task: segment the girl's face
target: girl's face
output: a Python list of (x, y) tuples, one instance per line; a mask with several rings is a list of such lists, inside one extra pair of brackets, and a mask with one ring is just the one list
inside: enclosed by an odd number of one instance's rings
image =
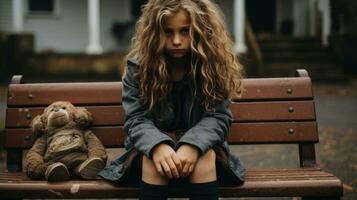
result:
[(188, 54), (189, 53), (191, 48), (190, 49), (191, 38), (189, 34), (190, 26), (191, 21), (188, 12), (183, 9), (180, 9), (179, 11), (174, 14), (170, 16), (167, 16), (165, 21), (164, 28), (164, 29), (166, 36), (165, 44), (164, 49), (167, 54), (174, 58), (181, 58)]

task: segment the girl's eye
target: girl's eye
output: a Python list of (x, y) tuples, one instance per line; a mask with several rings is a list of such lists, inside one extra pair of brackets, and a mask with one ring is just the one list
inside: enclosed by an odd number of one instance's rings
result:
[(51, 110), (52, 111), (54, 111), (53, 107)]
[(165, 34), (168, 35), (172, 35), (172, 31), (170, 30), (165, 30)]
[(184, 34), (188, 34), (189, 32), (189, 28), (184, 28), (186, 29), (182, 29), (181, 32)]

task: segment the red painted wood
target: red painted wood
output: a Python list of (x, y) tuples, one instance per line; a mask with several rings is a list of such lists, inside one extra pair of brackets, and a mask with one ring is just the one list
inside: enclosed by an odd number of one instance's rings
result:
[[(123, 125), (125, 116), (124, 111), (121, 105), (116, 106), (85, 106), (92, 115), (93, 119), (93, 125), (98, 126), (119, 125)], [(42, 114), (45, 107), (28, 107), (26, 108), (8, 108), (6, 111), (6, 127), (29, 127), (31, 120), (36, 116)]]
[[(309, 101), (288, 101), (266, 102), (246, 102), (232, 103), (231, 108), (233, 115), (234, 122), (245, 122), (254, 121), (258, 122), (271, 121), (309, 121), (316, 120), (315, 116), (314, 103), (308, 100)], [(123, 125), (125, 117), (124, 111), (121, 105), (115, 106), (86, 106), (86, 107), (92, 115), (94, 120), (94, 125), (98, 126), (117, 125)], [(25, 107), (23, 108), (8, 108), (6, 114), (6, 127), (29, 127), (31, 121), (36, 115), (40, 115), (45, 107)], [(289, 107), (291, 107), (295, 110), (293, 112), (289, 112)]]
[[(54, 101), (63, 100), (69, 100), (74, 104), (84, 105), (115, 104), (121, 104), (122, 85), (121, 82), (92, 82), (90, 83), (43, 83), (21, 84), (10, 84), (8, 94), (8, 101), (7, 103), (9, 107), (48, 105)], [(312, 99), (313, 95), (312, 96), (311, 80), (308, 78), (261, 78), (257, 79), (245, 79), (241, 81), (244, 89), (241, 98), (237, 98), (236, 101), (263, 100), (298, 99)], [(291, 93), (287, 92), (290, 88)]]
[[(312, 142), (318, 142), (317, 128), (315, 122), (292, 122), (276, 123), (272, 122), (270, 123), (236, 123), (232, 125), (231, 130), (228, 136), (228, 142), (231, 144), (262, 144), (289, 143)], [(106, 147), (123, 146), (126, 134), (121, 126), (111, 126), (109, 127), (94, 127), (93, 131)], [(32, 144), (33, 140), (26, 140), (26, 138), (31, 136), (31, 130), (28, 128), (9, 128), (5, 130), (5, 148), (29, 148)], [(294, 129), (294, 133), (289, 133), (289, 129)]]
[(90, 83), (46, 83), (24, 84), (10, 84), (8, 92), (8, 107), (29, 106), (48, 105), (55, 101), (69, 101), (74, 104), (83, 105), (100, 105), (121, 104), (121, 100), (122, 88), (121, 82), (92, 82)]

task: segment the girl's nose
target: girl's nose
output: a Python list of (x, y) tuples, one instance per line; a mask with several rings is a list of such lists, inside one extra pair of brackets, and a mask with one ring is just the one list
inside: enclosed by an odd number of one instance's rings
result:
[(176, 46), (180, 46), (181, 44), (181, 38), (179, 34), (175, 34), (173, 38), (173, 45)]

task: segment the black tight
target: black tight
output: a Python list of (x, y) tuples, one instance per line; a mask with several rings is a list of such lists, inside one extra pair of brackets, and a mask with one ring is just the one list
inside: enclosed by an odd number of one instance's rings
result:
[[(213, 182), (203, 183), (190, 183), (190, 187), (189, 194), (190, 200), (218, 200), (218, 182), (216, 181), (211, 181)], [(142, 200), (166, 200), (168, 196), (168, 186), (166, 185), (155, 185), (146, 183), (142, 181), (140, 185), (140, 195), (139, 199)]]

